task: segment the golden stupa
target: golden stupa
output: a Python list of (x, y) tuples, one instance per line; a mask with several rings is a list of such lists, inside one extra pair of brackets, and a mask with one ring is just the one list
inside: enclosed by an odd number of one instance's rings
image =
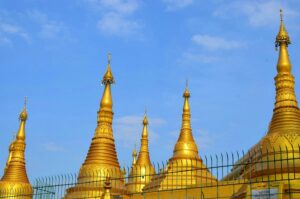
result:
[[(295, 85), (294, 77), (291, 71), (292, 67), (287, 49), (289, 44), (291, 43), (290, 38), (287, 31), (286, 31), (282, 17), (282, 10), (281, 12), (281, 20), (279, 32), (276, 38), (275, 46), (279, 49), (279, 54), (277, 66), (277, 76), (275, 77), (276, 95), (275, 106), (273, 110), (273, 114), (267, 134), (256, 144), (240, 162), (258, 161), (266, 161), (266, 158), (278, 160), (283, 158), (288, 158), (287, 154), (293, 155), (294, 152), (299, 151), (300, 139), (300, 113), (294, 89)], [(275, 175), (276, 171), (281, 173), (284, 172), (287, 176), (289, 172), (293, 173), (294, 171), (288, 169), (291, 163), (287, 162), (280, 165), (276, 164), (268, 165), (263, 165), (251, 170), (245, 168), (237, 167), (233, 168), (233, 172), (225, 179), (236, 178), (253, 178), (266, 176)], [(280, 151), (285, 153), (287, 157), (283, 157), (280, 155)], [(300, 167), (300, 162), (294, 163)], [(280, 176), (284, 178), (284, 175)], [(298, 170), (299, 174), (300, 170)]]
[(111, 71), (110, 60), (110, 54), (108, 57), (108, 64), (107, 69), (102, 81), (103, 85), (105, 86), (102, 98), (100, 104), (100, 109), (98, 112), (98, 122), (93, 139), (86, 158), (79, 172), (77, 185), (68, 189), (64, 198), (68, 199), (90, 197), (100, 198), (104, 192), (103, 186), (100, 182), (104, 182), (108, 174), (112, 180), (114, 180), (111, 186), (111, 195), (117, 195), (125, 192), (124, 173), (120, 168), (115, 147), (112, 127), (113, 113), (112, 109), (113, 103), (112, 104), (111, 86), (114, 82), (114, 78)]
[(144, 187), (149, 183), (153, 175), (155, 175), (155, 170), (151, 162), (149, 153), (148, 140), (148, 120), (146, 114), (145, 115), (143, 121), (143, 129), (141, 139), (141, 144), (140, 149), (137, 160), (136, 161), (136, 157), (137, 153), (135, 148), (133, 154), (133, 161), (130, 173), (128, 177), (128, 183), (126, 184), (127, 190), (131, 193), (142, 192)]
[(25, 131), (25, 126), (28, 115), (27, 116), (26, 106), (24, 108), (19, 117), (20, 122), (20, 126), (16, 136), (10, 145), (9, 150), (9, 155), (4, 172), (3, 176), (0, 181), (0, 198), (28, 199), (32, 198), (33, 193), (33, 189), (28, 179), (26, 170), (25, 153), (25, 149), (26, 145), (25, 140), (26, 136)]
[[(143, 189), (148, 192), (172, 189), (179, 189), (189, 187), (198, 186), (201, 184), (210, 183), (214, 183), (216, 179), (205, 166), (202, 160), (199, 156), (197, 146), (195, 142), (192, 134), (191, 121), (190, 107), (189, 103), (190, 93), (187, 86), (183, 94), (184, 100), (182, 119), (182, 125), (179, 137), (173, 151), (173, 157), (170, 158), (166, 167), (165, 171), (161, 174), (152, 178), (151, 182)], [(176, 173), (176, 175), (173, 174)]]
[[(273, 115), (266, 135), (254, 146), (250, 149), (248, 153), (241, 159), (237, 163), (233, 168), (231, 173), (223, 179), (225, 180), (244, 179), (254, 180), (262, 182), (258, 185), (251, 187), (261, 186), (259, 187), (267, 186), (267, 182), (271, 180), (286, 180), (286, 183), (281, 185), (274, 183), (273, 188), (278, 188), (283, 189), (283, 193), (292, 188), (300, 192), (300, 185), (299, 181), (288, 182), (291, 174), (296, 179), (300, 177), (300, 162), (299, 157), (300, 135), (300, 113), (294, 89), (295, 85), (294, 77), (292, 74), (292, 67), (288, 52), (288, 46), (291, 42), (283, 21), (282, 10), (280, 10), (280, 16), (281, 20), (279, 31), (275, 43), (276, 50), (279, 46), (279, 54), (277, 66), (277, 74), (275, 78), (276, 96), (275, 105), (273, 111)], [(237, 198), (249, 192), (249, 186), (243, 186), (232, 198)]]

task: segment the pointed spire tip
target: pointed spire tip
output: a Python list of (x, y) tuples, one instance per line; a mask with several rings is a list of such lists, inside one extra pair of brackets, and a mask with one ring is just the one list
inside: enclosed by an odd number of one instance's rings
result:
[(134, 149), (132, 155), (135, 159), (137, 156), (136, 143), (134, 145)]
[(188, 77), (186, 80), (186, 88), (188, 88)]
[(108, 56), (108, 64), (110, 64), (111, 60), (111, 53), (109, 51)]
[(143, 122), (144, 127), (146, 125), (148, 125), (147, 110), (146, 108), (145, 110)]
[(24, 101), (24, 107), (26, 110), (27, 104), (28, 98), (29, 97), (25, 96)]
[(287, 31), (286, 30), (283, 20), (283, 12), (281, 8), (280, 11), (280, 26), (279, 31), (276, 37), (275, 45), (276, 51), (278, 47), (282, 44), (284, 44), (288, 46), (291, 43), (290, 38)]
[(136, 146), (137, 146), (135, 142), (134, 147), (134, 152), (132, 153), (136, 155), (137, 151), (136, 150)]
[(115, 83), (115, 81), (113, 75), (111, 71), (111, 65), (110, 67), (111, 59), (111, 53), (108, 53), (108, 63), (106, 71), (102, 81), (102, 84), (106, 85), (107, 84), (111, 84)]
[(22, 111), (19, 116), (19, 119), (22, 121), (26, 121), (28, 116), (27, 113), (26, 107), (27, 105), (27, 97), (25, 97), (24, 102), (24, 106)]
[(186, 86), (183, 96), (185, 98), (189, 98), (190, 97), (190, 93), (188, 87), (188, 80), (186, 80)]

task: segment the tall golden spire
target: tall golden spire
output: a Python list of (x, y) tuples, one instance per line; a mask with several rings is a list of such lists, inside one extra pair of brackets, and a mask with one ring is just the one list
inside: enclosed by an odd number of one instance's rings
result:
[(276, 38), (275, 45), (277, 49), (279, 46), (279, 53), (277, 65), (277, 76), (275, 77), (276, 93), (276, 98), (273, 117), (269, 129), (269, 133), (274, 133), (278, 132), (282, 133), (287, 132), (287, 129), (290, 129), (291, 131), (300, 130), (300, 122), (298, 105), (294, 89), (295, 85), (294, 77), (292, 74), (292, 65), (289, 58), (288, 49), (288, 45), (291, 43), (290, 38), (284, 24), (282, 10), (280, 10), (280, 26), (278, 34)]
[(198, 150), (197, 146), (195, 142), (192, 134), (191, 123), (190, 118), (191, 118), (189, 101), (190, 95), (190, 93), (188, 87), (188, 83), (185, 90), (183, 94), (184, 100), (183, 110), (182, 117), (182, 125), (179, 137), (177, 142), (174, 148), (173, 154), (173, 158), (175, 159), (182, 158), (192, 158), (199, 159)]
[(276, 100), (275, 109), (288, 106), (291, 107), (298, 107), (296, 98), (294, 90), (294, 78), (292, 74), (291, 73), (292, 66), (289, 57), (288, 51), (287, 49), (289, 44), (291, 43), (290, 38), (286, 29), (284, 25), (283, 18), (282, 10), (280, 10), (280, 17), (281, 19), (279, 32), (276, 38), (275, 45), (277, 49), (279, 46), (279, 54), (277, 66), (277, 70), (278, 74), (276, 78), (275, 77), (276, 85)]
[(107, 69), (103, 78), (102, 83), (105, 87), (100, 104), (100, 109), (98, 112), (98, 124), (96, 128), (94, 137), (86, 159), (84, 165), (95, 165), (95, 169), (100, 166), (105, 168), (104, 165), (116, 167), (119, 167), (114, 141), (112, 128), (113, 112), (112, 107), (113, 105), (111, 91), (111, 86), (114, 82), (114, 78), (112, 74), (110, 64), (111, 56), (109, 53), (108, 58), (108, 64)]
[(93, 193), (100, 192), (97, 194), (103, 194), (104, 190), (99, 189), (99, 185), (95, 184), (85, 184), (82, 182), (101, 180), (105, 180), (108, 173), (112, 178), (118, 179), (112, 186), (112, 193), (114, 195), (123, 193), (125, 188), (123, 176), (123, 173), (120, 168), (115, 147), (112, 127), (113, 113), (112, 109), (113, 105), (111, 91), (111, 86), (114, 82), (114, 78), (111, 71), (110, 60), (111, 62), (111, 56), (109, 53), (108, 58), (108, 62), (107, 69), (101, 83), (105, 86), (100, 105), (100, 109), (98, 112), (97, 127), (96, 127), (94, 136), (86, 158), (80, 170), (78, 180), (79, 184), (75, 187), (68, 189), (67, 194), (65, 198), (83, 197)]
[(99, 113), (100, 112), (102, 108), (102, 110), (106, 110), (112, 112), (112, 105), (113, 107), (111, 92), (110, 85), (115, 83), (115, 81), (111, 71), (111, 67), (110, 65), (111, 59), (111, 55), (109, 52), (108, 57), (108, 64), (107, 69), (104, 76), (103, 75), (102, 83), (105, 87), (102, 98), (100, 105), (100, 109)]
[[(22, 111), (19, 116), (20, 124), (15, 140), (12, 141), (9, 148), (9, 155), (6, 166), (4, 174), (0, 182), (0, 193), (3, 194), (16, 193), (19, 194), (25, 194), (27, 199), (27, 197), (31, 198), (33, 191), (28, 178), (26, 170), (25, 153), (25, 149), (26, 145), (25, 140), (26, 136), (25, 131), (25, 126), (27, 118), (26, 101), (25, 99), (25, 105)], [(12, 189), (9, 188), (13, 185), (14, 188)], [(8, 191), (9, 189), (9, 193), (6, 192), (5, 189)]]

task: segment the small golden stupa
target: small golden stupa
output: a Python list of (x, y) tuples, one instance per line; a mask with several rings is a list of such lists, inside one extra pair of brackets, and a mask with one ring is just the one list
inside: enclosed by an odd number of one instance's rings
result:
[(20, 114), (19, 118), (20, 122), (20, 126), (16, 136), (10, 145), (9, 150), (9, 155), (4, 172), (3, 176), (0, 181), (0, 198), (10, 198), (13, 196), (14, 199), (28, 199), (32, 198), (33, 193), (33, 189), (28, 179), (26, 170), (25, 153), (25, 149), (26, 145), (25, 140), (26, 136), (25, 131), (25, 126), (28, 115), (26, 109), (26, 100), (25, 105), (23, 110)]
[(137, 160), (137, 155), (136, 146), (135, 144), (134, 149), (132, 155), (133, 159), (132, 164), (133, 167), (135, 165)]
[(143, 189), (146, 191), (155, 191), (173, 189), (179, 189), (189, 187), (198, 186), (202, 184), (208, 183), (212, 183), (216, 182), (216, 178), (209, 171), (204, 164), (198, 153), (198, 149), (192, 134), (191, 121), (190, 107), (189, 103), (190, 93), (187, 85), (183, 95), (184, 99), (184, 102), (182, 118), (182, 125), (179, 137), (173, 151), (173, 157), (169, 159), (168, 165), (166, 167), (165, 171), (161, 174), (152, 178), (151, 182)]
[(133, 162), (130, 173), (128, 179), (128, 183), (126, 184), (127, 190), (131, 193), (133, 193), (142, 192), (144, 187), (149, 183), (153, 175), (155, 175), (155, 170), (151, 162), (149, 153), (148, 140), (148, 120), (146, 114), (145, 115), (143, 121), (143, 129), (141, 139), (141, 144), (140, 149), (137, 160), (136, 159), (136, 149), (134, 149), (133, 156)]
[(104, 188), (105, 190), (103, 195), (102, 195), (101, 199), (111, 199), (113, 198), (110, 191), (111, 191), (111, 181), (109, 175), (106, 177), (106, 179), (104, 183)]
[(117, 156), (113, 134), (112, 125), (113, 116), (112, 105), (111, 84), (114, 84), (114, 78), (111, 71), (110, 60), (110, 55), (109, 53), (107, 70), (103, 78), (102, 82), (105, 86), (103, 95), (100, 104), (100, 109), (98, 112), (98, 124), (96, 128), (94, 136), (85, 161), (80, 169), (78, 179), (77, 185), (68, 189), (64, 198), (68, 199), (90, 197), (100, 198), (104, 192), (103, 185), (100, 183), (105, 181), (108, 174), (114, 183), (111, 186), (111, 195), (117, 195), (127, 192), (125, 191), (124, 176), (123, 171), (121, 171)]

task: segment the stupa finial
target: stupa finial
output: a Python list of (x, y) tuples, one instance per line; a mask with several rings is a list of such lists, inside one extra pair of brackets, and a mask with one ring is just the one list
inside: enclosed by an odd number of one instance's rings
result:
[(115, 81), (113, 75), (111, 71), (111, 53), (108, 53), (107, 57), (108, 61), (107, 69), (102, 81), (102, 82), (104, 85), (109, 84), (113, 84)]

